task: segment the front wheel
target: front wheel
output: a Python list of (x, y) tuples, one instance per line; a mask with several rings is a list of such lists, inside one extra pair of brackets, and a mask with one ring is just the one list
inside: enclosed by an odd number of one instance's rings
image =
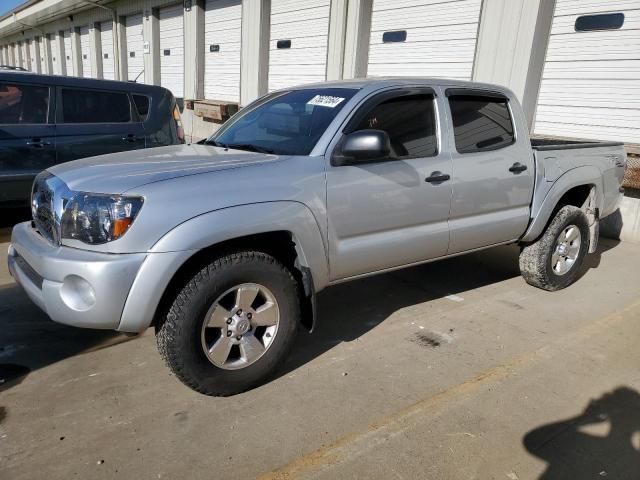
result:
[(589, 226), (587, 217), (581, 209), (573, 206), (563, 206), (557, 213), (540, 238), (535, 242), (524, 247), (521, 252), (519, 260), (521, 274), (527, 283), (545, 290), (552, 291), (563, 289), (573, 283), (577, 276), (589, 247)]
[(245, 251), (234, 253), (218, 258), (200, 270), (177, 295), (167, 313), (155, 330), (159, 351), (172, 372), (190, 388), (207, 395), (226, 396), (242, 392), (266, 381), (286, 358), (295, 338), (300, 316), (299, 287), (290, 271), (273, 257), (260, 252)]

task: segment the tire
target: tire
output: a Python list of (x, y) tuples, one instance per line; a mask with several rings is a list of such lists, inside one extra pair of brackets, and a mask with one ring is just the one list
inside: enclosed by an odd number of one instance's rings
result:
[[(298, 284), (289, 270), (275, 258), (263, 253), (252, 251), (239, 251), (222, 256), (212, 261), (193, 276), (176, 296), (168, 310), (156, 327), (156, 337), (159, 351), (169, 368), (185, 385), (205, 395), (226, 396), (237, 394), (262, 384), (273, 376), (279, 366), (286, 358), (294, 342), (300, 320), (300, 293)], [(273, 323), (275, 305), (278, 319), (276, 326), (253, 326), (255, 318), (266, 320), (265, 311), (269, 313), (266, 324)], [(254, 289), (257, 293), (255, 301), (242, 312), (237, 308)], [(264, 351), (258, 352), (255, 339), (263, 345)], [(249, 358), (257, 352), (261, 355), (249, 362)], [(246, 332), (247, 322), (251, 324)], [(264, 300), (262, 305), (253, 307)]]
[[(579, 272), (589, 247), (589, 230), (588, 219), (582, 210), (573, 206), (565, 206), (560, 208), (540, 238), (535, 242), (525, 246), (520, 253), (519, 262), (521, 274), (528, 284), (549, 291), (555, 291), (565, 288), (574, 282)], [(566, 234), (571, 227), (577, 228), (580, 236), (569, 243), (567, 239), (576, 234), (572, 229)], [(570, 257), (575, 256), (575, 260), (569, 262)], [(575, 255), (574, 248), (580, 248)], [(559, 246), (559, 242), (564, 243), (564, 247)]]

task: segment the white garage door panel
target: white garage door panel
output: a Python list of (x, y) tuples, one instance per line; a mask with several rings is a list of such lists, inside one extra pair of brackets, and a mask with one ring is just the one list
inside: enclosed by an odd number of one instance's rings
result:
[(625, 15), (628, 10), (638, 8), (638, 0), (558, 0), (554, 14), (557, 17), (568, 15), (582, 15), (586, 14), (597, 13), (621, 11), (625, 11)]
[(136, 80), (139, 84), (144, 82), (143, 36), (142, 29), (142, 14), (135, 14), (125, 18), (126, 54), (127, 64), (128, 80), (132, 81)]
[[(205, 10), (205, 98), (209, 99), (235, 102), (239, 102), (239, 96), (241, 49), (241, 19), (242, 11), (241, 0), (206, 0)], [(210, 52), (210, 45), (219, 45), (219, 52)]]
[[(640, 1), (596, 1), (558, 0), (556, 7), (539, 94), (534, 127), (534, 132), (538, 134), (640, 143), (640, 20)], [(623, 12), (626, 19), (621, 29), (584, 32), (575, 32), (575, 21), (580, 16), (605, 12)]]
[[(576, 18), (580, 15), (569, 15), (562, 17), (557, 17), (554, 21), (551, 32), (552, 35), (559, 34), (570, 34), (575, 33), (575, 24)], [(628, 10), (624, 12), (625, 16), (624, 23), (622, 30), (636, 29), (640, 28), (640, 10), (634, 10), (628, 11)], [(613, 31), (604, 31), (600, 32), (590, 32), (594, 34), (599, 33), (610, 33)]]
[(39, 65), (39, 61), (36, 52), (36, 43), (37, 45), (35, 38), (33, 38), (29, 40), (29, 49), (31, 64), (31, 71), (38, 73), (39, 73), (40, 70)]
[(577, 35), (566, 35), (568, 38), (561, 42), (556, 42), (547, 49), (547, 61), (609, 60), (630, 59), (640, 58), (640, 36), (636, 30), (624, 31), (593, 32), (583, 38)]
[(602, 114), (602, 108), (546, 105), (540, 105), (540, 113), (558, 123), (574, 122), (580, 124), (590, 124), (593, 126), (603, 126), (625, 128), (637, 125), (637, 130), (640, 131), (640, 110), (628, 108), (610, 109), (613, 111), (607, 113), (606, 118)]
[(24, 68), (28, 69), (30, 64), (29, 59), (29, 55), (27, 41), (22, 41), (21, 44), (21, 50), (23, 66)]
[[(368, 76), (401, 75), (414, 75), (471, 79), (481, 5), (481, 0), (437, 1), (412, 2), (408, 1), (389, 2), (382, 0), (374, 0), (372, 15), (368, 69)], [(407, 31), (406, 41), (383, 43), (383, 34), (389, 31)]]
[(100, 24), (100, 32), (102, 56), (103, 74), (103, 78), (108, 79), (115, 79), (113, 44), (113, 24), (111, 20)]
[(583, 79), (588, 78), (593, 80), (600, 79), (630, 79), (639, 78), (640, 72), (640, 60), (619, 60), (614, 62), (604, 61), (559, 62), (549, 62), (545, 65), (543, 83), (548, 79), (556, 79), (560, 78), (569, 79)]
[(39, 60), (41, 71), (40, 73), (47, 74), (51, 73), (48, 70), (46, 63), (45, 54), (45, 49), (44, 42), (42, 37), (39, 37)]
[(637, 79), (595, 80), (548, 79), (541, 89), (540, 94), (552, 105), (578, 106), (587, 104), (596, 107), (640, 109), (640, 83)]
[(71, 39), (71, 33), (68, 29), (64, 33), (64, 37), (65, 59), (67, 72), (65, 73), (70, 76), (77, 75), (75, 71), (75, 65), (73, 61), (73, 55)]
[[(475, 49), (475, 41), (472, 40), (466, 41), (454, 41), (430, 42), (423, 45), (411, 45), (412, 48), (402, 49), (395, 53), (394, 60), (403, 63), (419, 63), (423, 62), (427, 59), (432, 62), (447, 62), (452, 58), (469, 57), (473, 57)], [(388, 60), (390, 54), (385, 47), (393, 48), (394, 44), (387, 44), (375, 49), (369, 56), (369, 62), (376, 64), (383, 63)], [(422, 56), (416, 57), (418, 53)]]
[(91, 58), (91, 44), (89, 30), (89, 26), (80, 27), (81, 58), (82, 64), (82, 75), (84, 78), (88, 78), (92, 77)]
[[(269, 91), (294, 85), (322, 81), (326, 79), (326, 63), (330, 5), (329, 0), (303, 0), (299, 1), (285, 0), (272, 0), (271, 11), (271, 26), (269, 80)], [(277, 40), (291, 40), (291, 48), (285, 49), (277, 49)]]
[(183, 9), (182, 4), (161, 9), (159, 13), (160, 43), (160, 60), (161, 86), (171, 90), (174, 96), (180, 98), (184, 96), (184, 40)]
[(632, 139), (638, 139), (640, 134), (640, 128), (624, 128), (605, 126), (586, 124), (581, 124), (569, 122), (558, 123), (543, 121), (540, 122), (536, 121), (536, 133), (543, 135), (561, 135), (565, 137), (613, 141), (628, 142)]
[(60, 52), (58, 36), (57, 34), (50, 34), (50, 43), (52, 59), (53, 70), (54, 74), (59, 75), (63, 74), (61, 58), (60, 57)]

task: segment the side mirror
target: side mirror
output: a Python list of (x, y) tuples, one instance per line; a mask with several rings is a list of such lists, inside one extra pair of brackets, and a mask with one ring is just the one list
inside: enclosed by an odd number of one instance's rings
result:
[(341, 142), (341, 146), (332, 159), (332, 165), (337, 166), (350, 164), (380, 161), (388, 158), (391, 152), (389, 136), (385, 131), (372, 129), (366, 129), (357, 131), (346, 135)]

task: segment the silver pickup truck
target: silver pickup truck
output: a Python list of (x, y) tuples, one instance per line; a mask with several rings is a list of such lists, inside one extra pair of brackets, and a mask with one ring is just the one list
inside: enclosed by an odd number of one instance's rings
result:
[(89, 158), (51, 167), (36, 178), (32, 195), (33, 220), (14, 227), (8, 258), (10, 271), (32, 300), (57, 322), (83, 327), (139, 332), (154, 326), (160, 353), (176, 376), (189, 387), (209, 395), (232, 395), (264, 382), (285, 358), (300, 327), (313, 329), (316, 294), (328, 285), (503, 244), (516, 243), (521, 246), (520, 267), (525, 281), (546, 291), (564, 288), (576, 278), (586, 254), (596, 248), (599, 220), (617, 209), (626, 157), (622, 144), (532, 141), (520, 105), (511, 91), (494, 85), (418, 78), (349, 80), (311, 85), (270, 93), (240, 111), (210, 138), (200, 144), (172, 146)]

